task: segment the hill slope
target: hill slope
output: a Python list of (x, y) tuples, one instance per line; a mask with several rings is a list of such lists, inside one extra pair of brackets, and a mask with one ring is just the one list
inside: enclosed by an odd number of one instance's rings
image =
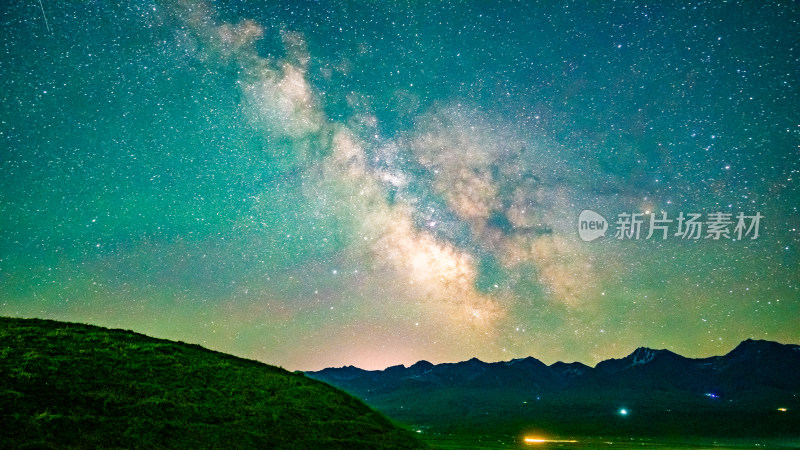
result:
[(358, 400), (321, 382), (271, 366), (183, 343), (156, 339), (128, 331), (44, 320), (0, 318), (0, 437), (0, 447), (8, 448), (25, 446), (44, 447), (251, 448), (417, 448), (422, 446), (410, 432), (399, 428)]

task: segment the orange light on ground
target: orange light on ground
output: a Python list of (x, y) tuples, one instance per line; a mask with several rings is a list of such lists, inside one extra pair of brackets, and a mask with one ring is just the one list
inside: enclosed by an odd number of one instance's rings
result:
[(782, 412), (786, 412), (787, 410), (787, 408), (781, 407), (782, 408), (778, 408), (778, 411)]
[(525, 437), (523, 441), (527, 444), (532, 444), (555, 443), (577, 443), (577, 440), (562, 440), (548, 439), (537, 437)]

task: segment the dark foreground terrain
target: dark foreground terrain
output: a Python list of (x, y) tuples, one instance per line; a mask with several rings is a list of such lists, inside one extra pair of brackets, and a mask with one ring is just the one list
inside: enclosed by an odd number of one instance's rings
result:
[(398, 427), (357, 399), (323, 383), (279, 368), (213, 351), (195, 345), (156, 339), (128, 331), (44, 320), (0, 318), (0, 448), (114, 448), (418, 448), (423, 446), (411, 432)]
[(670, 446), (697, 442), (713, 446), (731, 443), (748, 447), (761, 443), (800, 446), (800, 346), (767, 341), (746, 340), (726, 355), (697, 359), (687, 358), (669, 351), (640, 348), (624, 358), (604, 361), (593, 368), (579, 363), (556, 363), (548, 366), (532, 357), (505, 362), (487, 363), (474, 359), (458, 363), (434, 365), (423, 360), (409, 367), (397, 366), (380, 371), (369, 371), (351, 367), (325, 369), (308, 375), (336, 386), (360, 398), (389, 417), (415, 427), (432, 444), (457, 448), (465, 442), (475, 442), (485, 447), (518, 443), (526, 436), (578, 442), (532, 443), (574, 448), (632, 441), (649, 445), (667, 442)]

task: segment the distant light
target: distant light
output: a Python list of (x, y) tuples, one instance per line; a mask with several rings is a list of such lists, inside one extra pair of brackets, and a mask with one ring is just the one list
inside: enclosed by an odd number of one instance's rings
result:
[(777, 409), (779, 410), (777, 411), (786, 412), (787, 410), (787, 408), (782, 407)]
[(619, 410), (619, 414), (623, 416), (629, 415), (628, 414), (628, 410), (624, 408), (623, 408)]
[(422, 430), (419, 429), (415, 431), (418, 433), (422, 433)]
[(712, 393), (707, 393), (704, 395), (710, 398), (719, 398), (719, 395)]
[(527, 444), (532, 444), (555, 443), (577, 443), (577, 440), (566, 440), (548, 439), (537, 437), (526, 437), (523, 441)]

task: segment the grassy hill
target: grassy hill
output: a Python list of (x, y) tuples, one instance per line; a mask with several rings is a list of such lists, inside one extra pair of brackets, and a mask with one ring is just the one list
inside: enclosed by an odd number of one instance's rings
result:
[(355, 398), (323, 383), (279, 368), (213, 351), (194, 345), (151, 338), (134, 332), (46, 320), (0, 318), (0, 447), (59, 448), (69, 447), (182, 448), (416, 448), (423, 447), (409, 431), (399, 428)]

